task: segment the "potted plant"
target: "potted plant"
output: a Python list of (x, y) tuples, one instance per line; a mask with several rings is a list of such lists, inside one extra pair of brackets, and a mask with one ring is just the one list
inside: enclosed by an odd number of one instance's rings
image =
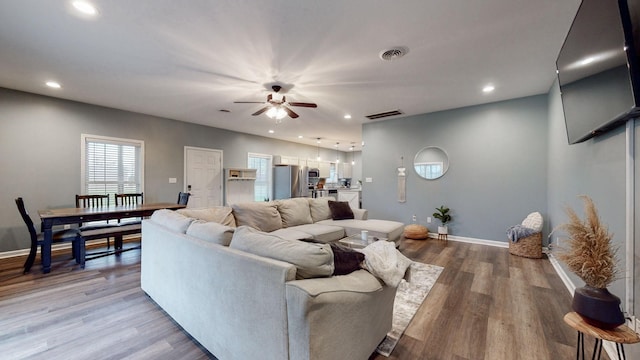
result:
[(449, 214), (450, 209), (448, 208), (443, 205), (440, 207), (435, 209), (438, 211), (433, 213), (433, 217), (440, 220), (442, 226), (438, 226), (438, 234), (448, 234), (448, 228), (447, 223), (452, 220), (452, 218)]
[(567, 207), (565, 210), (569, 218), (568, 222), (558, 227), (568, 234), (568, 248), (561, 248), (558, 257), (573, 272), (585, 282), (585, 286), (575, 290), (572, 306), (574, 311), (580, 315), (588, 323), (604, 329), (612, 329), (626, 322), (620, 308), (620, 299), (608, 291), (607, 287), (619, 277), (619, 271), (617, 264), (617, 248), (611, 243), (612, 235), (601, 221), (592, 199), (583, 195), (586, 218), (583, 222), (573, 209)]

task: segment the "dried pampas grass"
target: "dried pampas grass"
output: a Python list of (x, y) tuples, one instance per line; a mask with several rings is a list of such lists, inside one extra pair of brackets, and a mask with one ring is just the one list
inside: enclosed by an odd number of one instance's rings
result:
[(566, 265), (588, 285), (597, 288), (605, 288), (618, 278), (617, 259), (617, 248), (611, 242), (612, 236), (606, 226), (602, 224), (593, 201), (589, 196), (581, 196), (584, 202), (586, 217), (584, 221), (578, 217), (574, 210), (568, 207), (565, 210), (570, 222), (558, 226), (569, 235), (567, 248), (562, 247), (557, 255)]

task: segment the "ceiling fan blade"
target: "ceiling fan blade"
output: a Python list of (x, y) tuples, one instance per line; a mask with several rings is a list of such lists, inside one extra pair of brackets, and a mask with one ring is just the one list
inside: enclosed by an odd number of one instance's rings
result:
[(287, 107), (286, 106), (282, 106), (282, 107), (287, 113), (291, 118), (298, 118), (299, 116), (299, 115)]
[(263, 104), (266, 102), (262, 101), (234, 101), (234, 103), (243, 104), (243, 103), (254, 104), (252, 103), (259, 104)]
[(252, 116), (256, 116), (261, 114), (268, 110), (268, 109), (272, 107), (270, 106), (266, 106), (252, 114)]
[(313, 108), (317, 108), (317, 104), (313, 103), (295, 102), (289, 102), (288, 105), (293, 106), (304, 107)]

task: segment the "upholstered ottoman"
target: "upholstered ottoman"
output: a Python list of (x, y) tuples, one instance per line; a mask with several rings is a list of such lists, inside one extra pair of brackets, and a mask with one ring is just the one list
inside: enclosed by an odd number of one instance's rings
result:
[(428, 238), (428, 230), (425, 226), (417, 224), (411, 224), (404, 227), (404, 236), (406, 239), (423, 240)]

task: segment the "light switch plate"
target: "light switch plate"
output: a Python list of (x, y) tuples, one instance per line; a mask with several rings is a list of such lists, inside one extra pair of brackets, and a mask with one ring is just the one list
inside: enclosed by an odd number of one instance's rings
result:
[(372, 181), (374, 180), (370, 177), (366, 177), (368, 178), (365, 178), (365, 182), (370, 183), (374, 182)]
[(169, 178), (169, 183), (173, 183), (171, 184), (177, 183), (177, 178)]

